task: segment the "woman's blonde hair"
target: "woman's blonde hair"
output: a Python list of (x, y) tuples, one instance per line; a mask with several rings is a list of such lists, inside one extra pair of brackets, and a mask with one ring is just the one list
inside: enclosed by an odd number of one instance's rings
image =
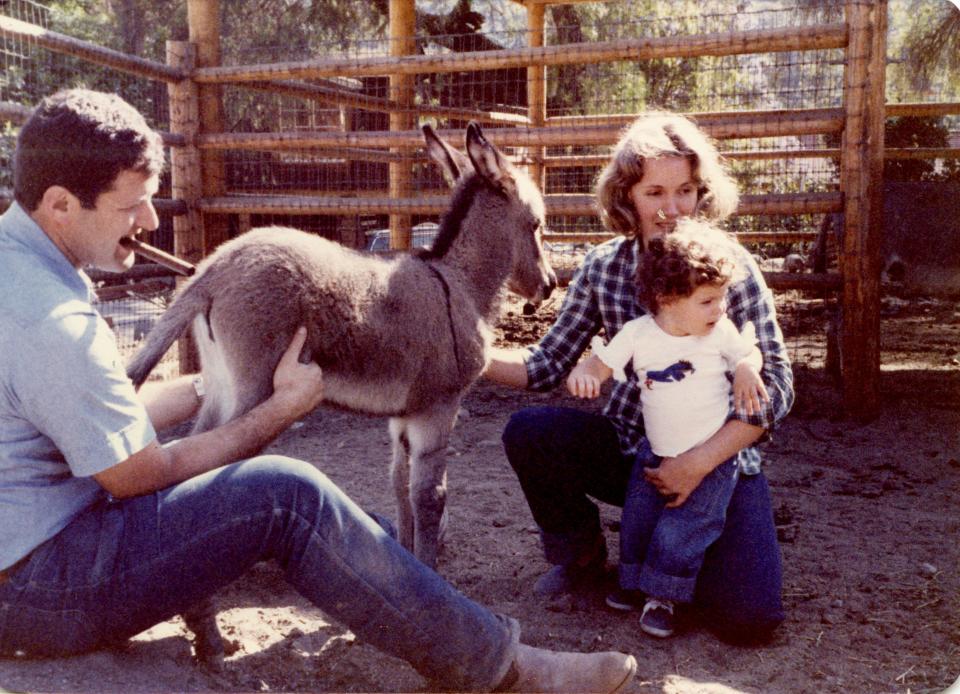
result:
[(596, 187), (596, 197), (602, 221), (606, 229), (632, 237), (639, 232), (640, 223), (629, 195), (630, 189), (643, 178), (645, 161), (667, 156), (679, 156), (689, 160), (698, 189), (697, 214), (709, 219), (724, 219), (734, 212), (739, 200), (737, 185), (722, 163), (718, 151), (709, 137), (689, 119), (681, 115), (665, 112), (652, 112), (640, 116), (627, 128), (614, 148), (611, 159), (599, 176)]

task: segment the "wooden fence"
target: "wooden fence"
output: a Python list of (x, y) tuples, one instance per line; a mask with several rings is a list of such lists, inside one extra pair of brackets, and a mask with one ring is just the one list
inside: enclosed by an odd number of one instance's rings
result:
[[(413, 35), (414, 0), (390, 0), (390, 55), (361, 58), (332, 58), (227, 67), (220, 65), (219, 3), (211, 0), (188, 0), (189, 42), (169, 42), (166, 65), (133, 57), (0, 15), (0, 34), (30, 39), (44, 48), (168, 84), (171, 131), (163, 135), (171, 146), (175, 252), (187, 261), (197, 262), (226, 238), (225, 215), (263, 213), (343, 215), (389, 214), (393, 248), (409, 247), (411, 215), (440, 213), (446, 207), (446, 195), (414, 194), (410, 173), (422, 140), (415, 115), (498, 124), (486, 134), (499, 146), (525, 147), (523, 161), (542, 186), (547, 169), (571, 163), (569, 157), (546, 155), (546, 147), (561, 145), (612, 145), (631, 115), (547, 117), (544, 74), (547, 66), (602, 63), (614, 61), (842, 49), (845, 55), (843, 106), (832, 108), (688, 114), (717, 140), (841, 133), (841, 147), (833, 149), (756, 150), (729, 154), (732, 159), (771, 159), (834, 158), (840, 162), (840, 192), (744, 195), (737, 215), (842, 213), (845, 225), (838, 273), (767, 274), (771, 287), (840, 290), (842, 311), (839, 352), (846, 412), (859, 418), (870, 417), (878, 410), (881, 209), (881, 176), (884, 157), (958, 157), (958, 149), (883, 151), (884, 120), (886, 116), (960, 113), (960, 104), (884, 104), (887, 0), (845, 0), (845, 22), (796, 27), (750, 30), (692, 36), (644, 38), (557, 46), (544, 46), (544, 8), (548, 0), (524, 0), (528, 18), (527, 47), (439, 55), (416, 55)], [(231, 196), (226, 191), (222, 154), (238, 150), (278, 151), (316, 148), (389, 162), (389, 189), (385, 195)], [(388, 113), (388, 131), (239, 133), (223, 133), (222, 89), (225, 84)], [(527, 115), (440, 106), (413, 107), (415, 75), (500, 68), (527, 69)], [(300, 80), (389, 75), (391, 98), (372, 97)], [(591, 195), (546, 195), (548, 215), (595, 215)], [(764, 232), (762, 240), (792, 242), (816, 232)], [(24, 107), (0, 102), (0, 119), (23, 120)], [(599, 241), (605, 235), (562, 235), (562, 240)], [(462, 132), (440, 131), (442, 137), (458, 141)]]

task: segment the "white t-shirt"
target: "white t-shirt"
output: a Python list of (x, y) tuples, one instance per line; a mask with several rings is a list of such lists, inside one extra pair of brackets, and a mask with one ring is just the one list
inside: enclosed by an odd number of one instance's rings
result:
[(702, 336), (672, 336), (662, 330), (651, 315), (645, 315), (626, 323), (609, 344), (605, 346), (597, 336), (591, 345), (594, 352), (614, 373), (617, 380), (627, 380), (623, 369), (630, 361), (641, 386), (641, 401), (646, 435), (655, 454), (664, 457), (676, 456), (704, 442), (723, 426), (729, 416), (731, 384), (726, 375), (740, 361), (751, 354), (756, 347), (750, 334), (741, 335), (729, 318), (723, 317), (709, 334)]

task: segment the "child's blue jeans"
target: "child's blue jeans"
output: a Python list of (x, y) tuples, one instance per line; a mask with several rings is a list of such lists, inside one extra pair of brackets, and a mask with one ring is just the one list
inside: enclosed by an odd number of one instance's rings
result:
[(270, 454), (211, 471), (157, 493), (116, 501), (103, 500), (77, 517), (62, 532), (35, 550), (0, 586), (0, 655), (61, 656), (76, 654), (120, 642), (180, 612), (234, 580), (259, 561), (273, 559), (284, 569), (286, 579), (304, 596), (367, 643), (406, 661), (444, 690), (490, 690), (502, 680), (514, 658), (520, 630), (516, 621), (494, 614), (465, 597), (400, 545), (312, 464)]
[(658, 467), (661, 459), (652, 452), (645, 438), (643, 447), (637, 454), (628, 483), (621, 520), (619, 581), (622, 588), (643, 591), (646, 595), (676, 602), (692, 602), (697, 579), (707, 548), (718, 539), (724, 527), (727, 509), (739, 476), (736, 459), (732, 458), (719, 465), (705, 477), (681, 506), (665, 508), (667, 500), (644, 476), (645, 469)]

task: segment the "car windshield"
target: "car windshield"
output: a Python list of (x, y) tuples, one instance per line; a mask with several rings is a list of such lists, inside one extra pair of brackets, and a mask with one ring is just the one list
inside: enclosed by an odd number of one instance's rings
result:
[[(433, 222), (425, 222), (412, 227), (412, 247), (428, 249), (432, 246), (440, 226)], [(390, 229), (381, 229), (367, 233), (367, 250), (377, 252), (388, 251), (390, 247)]]

